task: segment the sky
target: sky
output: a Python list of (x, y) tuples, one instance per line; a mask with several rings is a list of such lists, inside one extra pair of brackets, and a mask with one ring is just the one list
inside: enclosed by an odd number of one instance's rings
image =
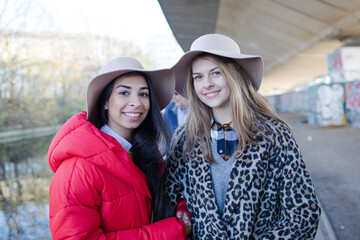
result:
[[(0, 27), (13, 28), (30, 31), (44, 31), (70, 33), (88, 33), (106, 36), (132, 42), (147, 52), (147, 47), (150, 40), (161, 37), (162, 39), (166, 38), (168, 43), (174, 46), (174, 53), (178, 58), (183, 52), (174, 37), (157, 0), (0, 0), (0, 14), (3, 13), (0, 17)], [(21, 18), (21, 22), (16, 20)]]
[(54, 17), (55, 26), (60, 29), (71, 32), (76, 32), (87, 31), (104, 35), (109, 35), (113, 37), (126, 38), (132, 38), (136, 39), (148, 36), (152, 34), (170, 34), (171, 32), (159, 4), (156, 0), (102, 0), (98, 1), (92, 0), (38, 0), (47, 10), (50, 15)]

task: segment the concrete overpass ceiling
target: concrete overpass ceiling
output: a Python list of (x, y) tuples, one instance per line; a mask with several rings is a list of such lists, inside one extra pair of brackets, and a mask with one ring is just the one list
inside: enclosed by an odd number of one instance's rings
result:
[(217, 18), (220, 0), (158, 0), (159, 3), (162, 9), (170, 27), (172, 30), (175, 37), (184, 51), (189, 51), (192, 41), (196, 39), (197, 37), (207, 33), (211, 33), (215, 32), (217, 22)]
[(280, 93), (291, 90), (308, 82), (321, 75), (327, 74), (327, 61), (326, 54), (331, 52), (343, 45), (343, 40), (353, 36), (360, 36), (360, 0), (231, 0), (158, 0), (171, 29), (175, 37), (185, 52), (189, 50), (192, 41), (201, 35), (208, 33), (220, 33), (232, 37), (240, 46), (242, 53), (258, 55), (262, 55), (265, 66), (265, 76), (260, 90), (264, 95)]

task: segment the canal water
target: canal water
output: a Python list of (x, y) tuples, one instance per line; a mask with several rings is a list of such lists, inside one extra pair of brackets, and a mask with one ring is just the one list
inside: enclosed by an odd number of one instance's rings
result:
[(44, 137), (8, 143), (4, 143), (0, 144), (0, 240), (30, 240), (34, 239), (41, 240), (47, 240), (51, 238), (48, 222), (49, 222), (48, 211), (49, 205), (49, 187), (53, 174), (47, 164), (47, 151), (50, 143), (53, 136)]

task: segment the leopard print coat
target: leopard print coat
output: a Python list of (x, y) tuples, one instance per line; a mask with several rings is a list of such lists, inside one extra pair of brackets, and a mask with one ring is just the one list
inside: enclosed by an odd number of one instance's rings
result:
[(167, 172), (166, 183), (169, 196), (174, 206), (181, 197), (185, 199), (192, 218), (193, 230), (191, 239), (237, 239), (241, 240), (262, 239), (314, 239), (316, 234), (320, 216), (320, 209), (311, 179), (290, 129), (284, 124), (275, 119), (268, 119), (273, 123), (267, 125), (274, 131), (265, 133), (274, 141), (267, 141), (261, 137), (254, 139), (259, 145), (247, 145), (245, 150), (240, 156), (235, 158), (227, 189), (223, 214), (220, 214), (216, 202), (210, 167), (210, 163), (206, 161), (199, 145), (194, 146), (195, 157), (188, 159), (184, 149), (186, 138), (184, 127), (179, 128), (174, 137), (180, 139), (174, 147), (174, 151), (167, 161)]

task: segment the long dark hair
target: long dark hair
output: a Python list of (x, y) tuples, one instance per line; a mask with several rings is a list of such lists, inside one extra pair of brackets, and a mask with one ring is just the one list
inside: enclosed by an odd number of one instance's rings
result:
[[(164, 183), (162, 179), (162, 172), (165, 166), (164, 165), (162, 156), (170, 151), (170, 140), (171, 136), (161, 115), (159, 106), (158, 106), (150, 78), (145, 74), (141, 72), (130, 72), (120, 76), (129, 75), (136, 74), (144, 77), (149, 89), (150, 109), (148, 115), (138, 128), (135, 129), (132, 141), (132, 147), (130, 150), (133, 156), (133, 161), (142, 171), (146, 176), (149, 182), (151, 195), (153, 199), (152, 204), (152, 217), (151, 221), (153, 222), (175, 215), (165, 192)], [(108, 114), (104, 107), (110, 97), (115, 81), (120, 77), (119, 76), (108, 84), (104, 89), (99, 99), (97, 109), (98, 111), (99, 121), (94, 125), (99, 129), (108, 122)], [(161, 146), (161, 151), (159, 150), (159, 146)]]

